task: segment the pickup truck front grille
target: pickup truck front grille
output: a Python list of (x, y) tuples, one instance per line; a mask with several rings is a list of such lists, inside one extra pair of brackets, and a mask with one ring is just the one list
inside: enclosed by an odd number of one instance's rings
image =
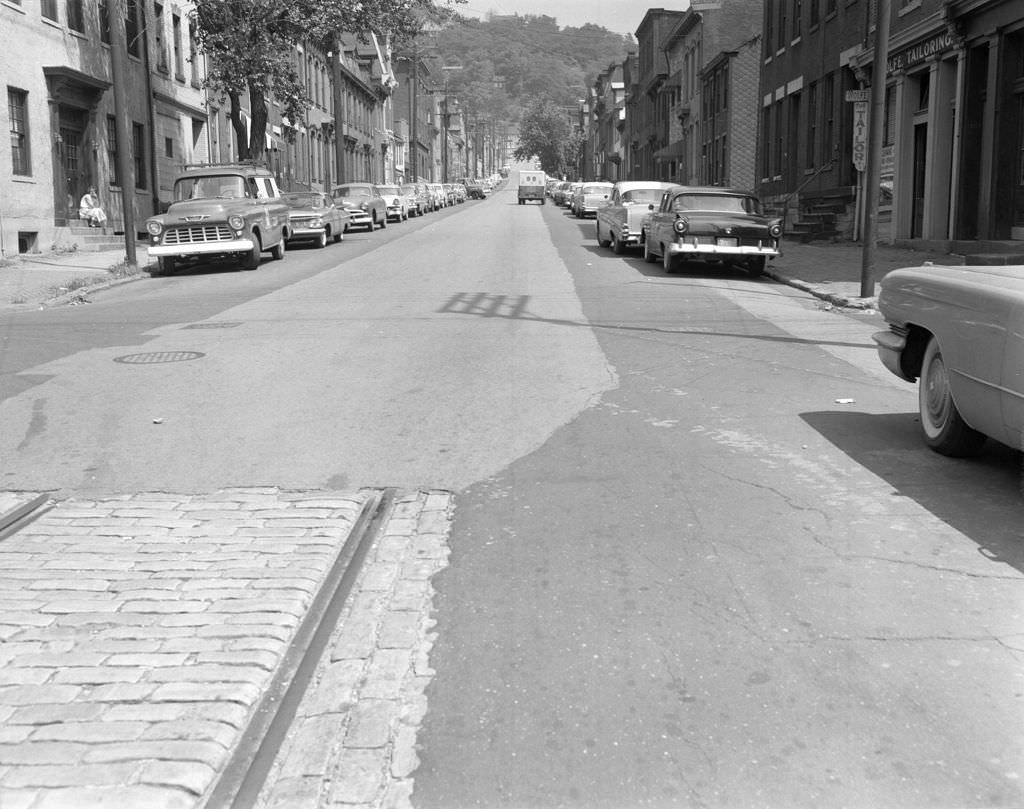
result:
[(189, 226), (172, 228), (167, 231), (163, 240), (163, 245), (181, 245), (207, 243), (232, 240), (233, 236), (229, 228), (225, 225), (204, 225), (200, 226)]

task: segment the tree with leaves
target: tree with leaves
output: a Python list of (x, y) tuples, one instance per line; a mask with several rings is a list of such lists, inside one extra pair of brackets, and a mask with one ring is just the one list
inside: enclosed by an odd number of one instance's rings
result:
[[(283, 115), (291, 121), (300, 121), (310, 104), (295, 58), (295, 47), (306, 41), (326, 51), (337, 48), (341, 32), (352, 32), (364, 37), (371, 31), (389, 42), (401, 42), (415, 36), (428, 22), (452, 15), (452, 4), (461, 0), (406, 0), (195, 0), (191, 20), (198, 50), (209, 58), (205, 87), (229, 100), (229, 114), (241, 159), (262, 159), (265, 148), (269, 98), (280, 103)], [(252, 119), (248, 131), (242, 118), (241, 101), (247, 95)]]
[(519, 144), (514, 153), (514, 158), (519, 161), (538, 160), (546, 174), (557, 176), (574, 176), (578, 173), (579, 159), (583, 141), (582, 134), (575, 131), (569, 116), (568, 108), (558, 104), (549, 98), (541, 98), (526, 108), (521, 118), (519, 128)]

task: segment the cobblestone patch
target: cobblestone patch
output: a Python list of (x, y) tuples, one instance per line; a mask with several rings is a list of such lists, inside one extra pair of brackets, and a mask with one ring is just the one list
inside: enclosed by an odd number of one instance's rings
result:
[(425, 690), (433, 674), (427, 659), (434, 640), (431, 577), (447, 566), (452, 497), (448, 492), (419, 492), (400, 495), (380, 537), (375, 541), (288, 735), (257, 803), (257, 809), (340, 809), (410, 809), (414, 772), (417, 766), (416, 735), (426, 711)]
[(197, 805), (230, 753), (317, 590), (348, 537), (367, 497), (361, 492), (291, 492), (263, 486), (196, 495), (149, 493), (63, 502), (0, 543), (0, 719), (0, 808), (75, 809), (104, 806), (188, 809)]

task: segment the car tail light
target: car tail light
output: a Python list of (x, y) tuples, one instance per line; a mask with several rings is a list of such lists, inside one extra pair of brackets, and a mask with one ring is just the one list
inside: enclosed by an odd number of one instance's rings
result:
[(673, 224), (673, 229), (676, 234), (682, 235), (686, 233), (688, 229), (688, 221), (684, 218), (678, 217)]

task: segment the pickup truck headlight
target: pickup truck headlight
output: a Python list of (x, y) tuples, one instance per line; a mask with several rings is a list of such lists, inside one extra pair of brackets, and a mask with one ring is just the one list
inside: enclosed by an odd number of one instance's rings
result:
[(228, 226), (235, 230), (243, 230), (245, 223), (244, 217), (240, 215), (235, 214), (228, 217)]
[(679, 217), (673, 222), (673, 229), (676, 234), (681, 235), (685, 234), (688, 229), (688, 222), (685, 218)]
[(769, 234), (774, 238), (779, 238), (782, 234), (782, 227), (780, 223), (773, 223), (769, 228)]
[(153, 236), (158, 236), (162, 233), (163, 227), (162, 223), (158, 221), (149, 221), (146, 226), (149, 234)]

